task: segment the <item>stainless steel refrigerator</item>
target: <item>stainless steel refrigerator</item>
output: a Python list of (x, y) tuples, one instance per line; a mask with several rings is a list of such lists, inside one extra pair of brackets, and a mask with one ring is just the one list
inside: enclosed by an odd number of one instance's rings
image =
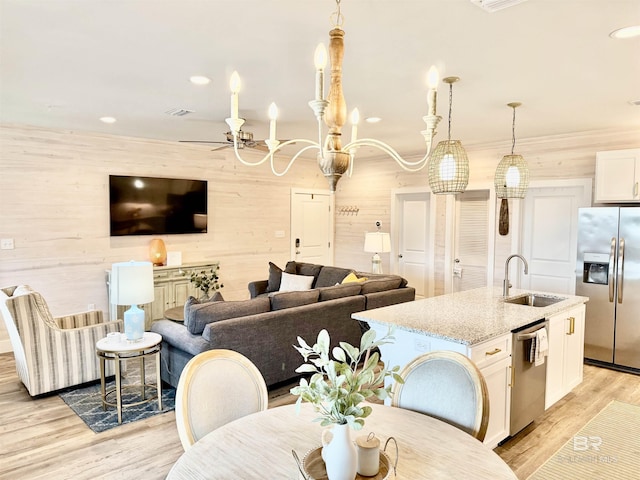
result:
[(623, 207), (596, 207), (579, 209), (578, 226), (578, 241), (576, 275), (576, 294), (589, 297), (586, 307), (585, 342), (584, 358), (622, 369), (640, 369), (640, 206)]

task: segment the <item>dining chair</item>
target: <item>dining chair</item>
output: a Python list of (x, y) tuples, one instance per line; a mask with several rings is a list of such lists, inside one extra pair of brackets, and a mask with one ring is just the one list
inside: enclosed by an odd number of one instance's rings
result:
[(266, 410), (268, 405), (268, 394), (266, 384), (259, 370), (248, 358), (237, 352), (224, 349), (215, 349), (198, 354), (189, 361), (181, 373), (176, 392), (175, 402), (176, 420), (179, 437), (185, 451), (206, 434), (231, 421), (256, 412)]
[(459, 353), (450, 351), (434, 351), (417, 356), (399, 373), (405, 383), (395, 383), (391, 405), (423, 413), (439, 419), (460, 429), (483, 441), (486, 433), (489, 416), (489, 398), (485, 379), (474, 363), (467, 357)]

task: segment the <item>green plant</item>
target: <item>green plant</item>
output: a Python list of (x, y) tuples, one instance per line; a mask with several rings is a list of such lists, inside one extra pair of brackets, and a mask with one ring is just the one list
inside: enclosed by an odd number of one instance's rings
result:
[(224, 285), (219, 282), (218, 269), (219, 271), (219, 264), (207, 271), (203, 270), (199, 272), (191, 272), (190, 277), (190, 282), (203, 293), (203, 296), (208, 296), (211, 290), (216, 291), (224, 287)]
[[(333, 424), (347, 424), (356, 431), (364, 426), (364, 420), (372, 411), (371, 407), (359, 405), (367, 398), (374, 396), (381, 400), (389, 397), (391, 393), (391, 385), (383, 386), (386, 378), (391, 377), (397, 382), (404, 383), (398, 373), (399, 365), (387, 370), (383, 362), (378, 370), (379, 352), (370, 353), (372, 349), (395, 341), (391, 327), (386, 335), (376, 341), (376, 331), (370, 330), (363, 334), (359, 348), (353, 346), (345, 342), (340, 342), (338, 347), (332, 349), (333, 360), (329, 355), (330, 337), (327, 331), (323, 329), (318, 335), (316, 343), (311, 347), (301, 337), (297, 337), (299, 346), (294, 346), (306, 361), (295, 371), (299, 373), (314, 373), (309, 380), (302, 378), (297, 386), (289, 391), (294, 395), (299, 396), (295, 406), (299, 410), (302, 401), (310, 402), (320, 416), (313, 421), (320, 421), (322, 426)], [(360, 364), (364, 355), (364, 364)]]

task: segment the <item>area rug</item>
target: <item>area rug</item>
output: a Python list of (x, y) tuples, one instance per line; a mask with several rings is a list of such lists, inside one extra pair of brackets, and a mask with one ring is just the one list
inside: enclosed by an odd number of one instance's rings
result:
[[(99, 433), (118, 426), (117, 411), (115, 407), (107, 407), (106, 411), (102, 408), (100, 383), (73, 389), (68, 389), (58, 395), (94, 432)], [(162, 411), (158, 410), (158, 400), (151, 400), (150, 402), (134, 406), (125, 405), (141, 400), (140, 388), (123, 389), (122, 394), (123, 405), (122, 414), (122, 425), (174, 410), (175, 406), (175, 389), (165, 385), (162, 390)], [(135, 382), (135, 378), (123, 378), (123, 385)], [(107, 389), (114, 387), (114, 379), (107, 383)], [(115, 402), (115, 393), (109, 396), (110, 401)], [(155, 395), (154, 391), (148, 388), (148, 395)]]
[(620, 402), (612, 401), (532, 475), (528, 480), (615, 479), (640, 479), (640, 406)]

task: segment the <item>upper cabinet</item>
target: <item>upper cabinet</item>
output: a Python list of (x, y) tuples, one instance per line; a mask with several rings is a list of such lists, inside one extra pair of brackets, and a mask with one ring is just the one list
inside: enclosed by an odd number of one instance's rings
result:
[(640, 202), (640, 148), (613, 151), (597, 152), (596, 157), (595, 190), (595, 203)]

